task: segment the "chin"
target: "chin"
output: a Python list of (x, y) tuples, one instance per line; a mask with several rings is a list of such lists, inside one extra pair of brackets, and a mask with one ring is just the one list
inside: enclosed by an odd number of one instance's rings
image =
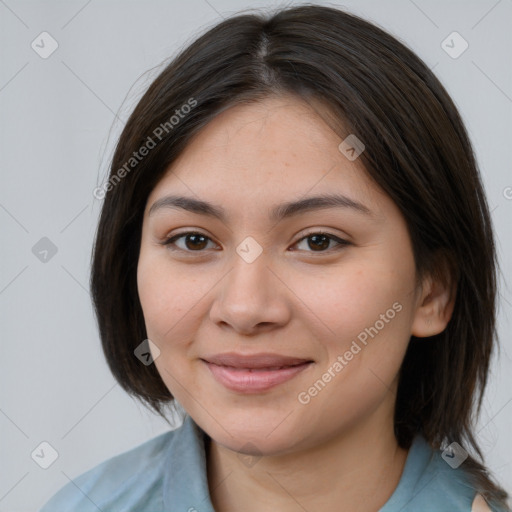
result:
[(301, 427), (289, 421), (293, 415), (292, 408), (284, 414), (283, 410), (275, 411), (252, 410), (244, 411), (240, 409), (223, 411), (216, 416), (224, 420), (218, 423), (209, 416), (202, 414), (197, 420), (193, 417), (200, 427), (217, 443), (231, 450), (252, 455), (272, 455), (286, 452), (296, 443)]

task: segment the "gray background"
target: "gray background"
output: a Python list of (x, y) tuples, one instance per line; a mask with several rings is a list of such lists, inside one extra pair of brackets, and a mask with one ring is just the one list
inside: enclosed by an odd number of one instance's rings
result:
[[(168, 429), (167, 425), (126, 395), (114, 381), (103, 359), (87, 287), (91, 248), (101, 201), (91, 194), (105, 176), (114, 141), (137, 100), (162, 67), (161, 63), (208, 26), (242, 9), (281, 5), (276, 2), (223, 0), (119, 1), (82, 0), (45, 2), (0, 0), (0, 145), (2, 184), (0, 191), (0, 220), (2, 227), (0, 278), (1, 337), (0, 382), (0, 512), (34, 511), (71, 479), (107, 458), (131, 448)], [(496, 229), (503, 275), (500, 305), (499, 328), (502, 341), (501, 357), (495, 360), (477, 435), (489, 464), (503, 485), (512, 492), (512, 447), (509, 429), (512, 423), (511, 300), (511, 247), (512, 179), (510, 153), (512, 126), (512, 88), (510, 56), (512, 52), (512, 0), (450, 1), (388, 1), (352, 0), (343, 4), (345, 8), (382, 26), (408, 45), (433, 69), (457, 104), (466, 123), (480, 164)], [(455, 30), (469, 43), (469, 48), (456, 60), (447, 54), (440, 43)], [(49, 442), (60, 455), (45, 471), (30, 456), (43, 440)], [(56, 51), (44, 60), (30, 45), (45, 30), (59, 43)], [(43, 237), (49, 238), (58, 251), (45, 254)]]

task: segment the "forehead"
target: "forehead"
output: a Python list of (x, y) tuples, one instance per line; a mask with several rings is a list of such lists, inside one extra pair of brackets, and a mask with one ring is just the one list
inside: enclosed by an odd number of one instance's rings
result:
[(273, 203), (314, 194), (340, 193), (380, 210), (379, 201), (386, 198), (367, 174), (360, 160), (350, 161), (338, 148), (343, 139), (326, 119), (319, 104), (308, 104), (293, 96), (267, 98), (261, 101), (234, 106), (220, 113), (196, 135), (169, 168), (167, 172), (151, 193), (148, 204), (165, 194), (179, 192), (212, 199), (222, 204), (244, 205), (245, 210), (251, 207), (251, 201)]
[[(330, 159), (338, 145), (340, 137), (325, 121), (317, 107), (308, 104), (293, 96), (270, 97), (260, 101), (236, 105), (220, 113), (201, 130), (187, 147), (176, 164), (179, 166), (184, 160), (213, 158), (217, 160), (228, 159), (234, 165), (242, 163), (244, 168), (250, 165), (250, 161), (266, 163), (268, 169), (292, 162), (296, 164), (305, 159), (313, 159), (322, 163)], [(334, 153), (338, 158), (338, 151)]]

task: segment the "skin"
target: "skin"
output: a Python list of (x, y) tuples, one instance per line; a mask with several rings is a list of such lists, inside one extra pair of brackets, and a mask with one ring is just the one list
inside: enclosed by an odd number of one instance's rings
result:
[[(208, 479), (212, 502), (217, 512), (277, 510), (376, 511), (389, 499), (400, 479), (407, 453), (397, 445), (393, 432), (393, 416), (398, 374), (411, 334), (422, 338), (444, 331), (454, 309), (448, 288), (428, 277), (416, 287), (416, 270), (405, 220), (393, 201), (366, 175), (360, 160), (350, 161), (337, 147), (343, 139), (307, 104), (289, 95), (229, 108), (217, 116), (191, 142), (149, 196), (144, 217), (138, 272), (138, 287), (148, 335), (161, 352), (154, 362), (165, 384), (198, 425), (212, 438), (207, 451)], [(226, 352), (249, 354), (268, 352), (314, 360), (313, 364), (287, 382), (255, 395), (230, 391), (214, 379), (201, 357)], [(305, 212), (275, 223), (267, 214), (277, 204), (335, 191), (367, 206), (371, 215), (340, 207)], [(364, 329), (373, 326), (396, 303), (402, 307), (317, 394), (304, 405), (297, 398), (326, 373)], [(148, 213), (153, 203), (169, 194), (179, 194), (221, 205), (228, 215), (225, 221), (175, 208), (161, 208)], [(249, 236), (256, 240), (263, 252), (249, 264), (235, 250)], [(325, 247), (304, 237), (323, 231), (350, 243), (340, 246), (333, 238)], [(166, 247), (165, 239), (194, 230), (209, 238), (196, 242), (185, 237)]]

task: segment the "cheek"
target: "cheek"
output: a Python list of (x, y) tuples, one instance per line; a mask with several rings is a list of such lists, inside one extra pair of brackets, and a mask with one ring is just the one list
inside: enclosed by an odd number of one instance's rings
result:
[[(139, 261), (137, 275), (139, 297), (141, 304), (148, 338), (159, 348), (160, 353), (154, 362), (157, 370), (170, 392), (181, 404), (186, 405), (189, 401), (188, 395), (183, 389), (194, 387), (194, 377), (185, 363), (191, 342), (194, 338), (194, 330), (199, 321), (200, 298), (193, 293), (198, 290), (194, 285), (194, 280), (178, 272), (165, 261), (153, 255), (145, 256), (142, 252)], [(186, 388), (182, 387), (186, 383)]]
[(360, 260), (347, 263), (341, 268), (324, 271), (316, 277), (294, 276), (292, 280), (296, 294), (304, 305), (304, 314), (309, 318), (310, 328), (317, 337), (332, 350), (341, 351), (362, 333), (362, 339), (366, 330), (377, 325), (377, 330), (381, 333), (399, 330), (403, 331), (407, 326), (407, 316), (402, 313), (406, 308), (412, 275), (406, 269), (396, 270), (390, 265), (386, 265), (382, 259), (378, 262)]
[(144, 316), (148, 337), (162, 348), (162, 342), (166, 339), (175, 337), (184, 324), (180, 319), (187, 318), (187, 314), (193, 306), (195, 298), (191, 292), (194, 288), (194, 282), (189, 279), (185, 279), (183, 275), (170, 268), (168, 263), (159, 258), (153, 257), (141, 250), (138, 266), (137, 275), (138, 293)]
[[(371, 271), (369, 266), (367, 273), (355, 271), (324, 288), (324, 293), (319, 293), (313, 298), (316, 302), (312, 308), (322, 320), (312, 333), (326, 349), (326, 358), (322, 360), (316, 373), (300, 391), (307, 394), (315, 411), (327, 411), (335, 425), (341, 422), (351, 423), (375, 408), (385, 400), (392, 400), (394, 383), (402, 362), (410, 337), (411, 320), (407, 280), (390, 272)], [(318, 412), (319, 420), (324, 413)]]
[[(316, 281), (318, 286), (311, 288), (312, 280), (302, 281), (305, 286), (297, 293), (304, 298), (309, 310), (311, 333), (325, 349), (326, 355), (310, 383), (313, 387), (316, 379), (329, 380), (328, 389), (314, 398), (318, 407), (323, 410), (337, 409), (342, 416), (362, 414), (367, 406), (379, 403), (388, 392), (399, 371), (411, 334), (413, 297), (411, 293), (415, 275), (414, 263), (411, 258), (402, 257), (402, 265), (396, 265), (396, 254), (381, 249), (373, 254), (368, 250), (366, 257), (344, 262), (343, 269), (335, 269), (332, 273)], [(308, 289), (315, 292), (307, 294)]]

